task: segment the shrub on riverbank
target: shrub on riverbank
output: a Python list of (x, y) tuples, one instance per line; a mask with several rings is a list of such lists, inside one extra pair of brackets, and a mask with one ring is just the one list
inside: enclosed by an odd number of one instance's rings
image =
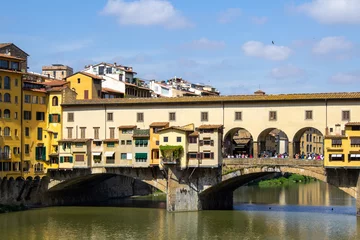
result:
[(282, 176), (283, 177), (273, 179), (265, 180), (258, 182), (258, 185), (261, 186), (276, 186), (288, 184), (297, 183), (304, 183), (315, 180), (313, 179), (315, 178), (308, 177), (301, 175), (296, 174), (292, 174), (286, 177)]
[(22, 205), (4, 205), (0, 204), (0, 213), (6, 213), (10, 212), (23, 211), (28, 209), (25, 205), (21, 204)]

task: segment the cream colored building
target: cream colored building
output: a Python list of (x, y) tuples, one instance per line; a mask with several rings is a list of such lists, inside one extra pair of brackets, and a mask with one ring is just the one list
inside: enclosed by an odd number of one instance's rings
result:
[(60, 64), (53, 64), (50, 66), (43, 66), (42, 69), (42, 74), (48, 76), (48, 78), (52, 78), (61, 80), (70, 76), (73, 74), (73, 68)]

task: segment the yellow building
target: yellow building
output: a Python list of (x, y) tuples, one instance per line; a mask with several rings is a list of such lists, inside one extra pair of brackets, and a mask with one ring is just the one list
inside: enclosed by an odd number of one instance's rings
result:
[(22, 167), (21, 158), (21, 136), (22, 132), (21, 125), (21, 87), (22, 73), (20, 70), (20, 64), (25, 60), (4, 54), (0, 54), (0, 133), (0, 177), (15, 178), (21, 176)]
[(159, 149), (160, 140), (159, 136), (159, 132), (161, 129), (169, 127), (169, 122), (155, 122), (151, 124), (150, 125), (150, 164), (153, 165), (159, 165), (160, 154)]
[[(335, 135), (329, 135), (325, 136), (324, 143), (325, 151), (324, 166), (328, 168), (346, 167), (347, 168), (360, 168), (360, 122), (350, 122), (345, 125), (345, 131), (341, 131), (337, 130)], [(335, 127), (340, 129), (340, 124)]]
[(66, 78), (66, 81), (70, 83), (70, 88), (74, 90), (77, 94), (76, 100), (77, 99), (94, 99), (101, 98), (102, 94), (102, 81), (103, 81), (102, 77), (94, 75), (89, 73), (83, 72), (78, 72)]
[(320, 131), (317, 130), (313, 128), (309, 128), (309, 129), (305, 131), (303, 135), (301, 137), (300, 150), (300, 154), (304, 153), (305, 154), (309, 154), (313, 153), (318, 154), (323, 154), (323, 136)]

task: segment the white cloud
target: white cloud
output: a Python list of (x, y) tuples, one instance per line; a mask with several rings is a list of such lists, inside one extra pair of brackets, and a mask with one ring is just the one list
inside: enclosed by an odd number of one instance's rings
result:
[(120, 25), (136, 25), (149, 26), (154, 25), (163, 26), (167, 28), (183, 28), (193, 26), (169, 1), (165, 0), (138, 0), (129, 2), (122, 0), (108, 0), (108, 1), (102, 12), (103, 14), (117, 17), (117, 19)]
[(328, 37), (322, 38), (319, 42), (315, 43), (315, 44), (312, 50), (314, 54), (325, 54), (333, 52), (339, 52), (337, 51), (347, 50), (351, 49), (353, 45), (351, 42), (340, 36), (336, 36), (334, 37)]
[(329, 78), (329, 82), (337, 84), (349, 84), (360, 83), (360, 72), (351, 72), (345, 73), (341, 72), (334, 75)]
[(192, 41), (192, 42), (182, 45), (183, 48), (195, 49), (212, 50), (216, 50), (221, 49), (225, 47), (225, 43), (224, 41), (220, 41), (210, 40), (206, 38), (200, 38), (200, 39)]
[(268, 18), (264, 16), (262, 17), (257, 17), (255, 16), (251, 18), (251, 21), (255, 24), (260, 25), (265, 24), (268, 20)]
[(220, 12), (218, 16), (218, 22), (224, 24), (232, 22), (238, 18), (240, 15), (241, 17), (242, 12), (240, 8), (229, 8), (224, 11)]
[(277, 79), (293, 79), (297, 78), (304, 77), (306, 73), (303, 69), (297, 67), (290, 64), (282, 66), (275, 68), (273, 68), (270, 73), (270, 77)]
[(245, 55), (255, 57), (263, 58), (269, 60), (277, 61), (281, 61), (287, 59), (290, 55), (292, 51), (289, 47), (284, 46), (270, 45), (265, 45), (261, 42), (255, 41), (249, 41), (244, 44), (243, 43), (242, 49)]
[(306, 14), (321, 23), (328, 24), (360, 24), (360, 0), (313, 0), (310, 2), (308, 2), (301, 5), (297, 6), (297, 10)]

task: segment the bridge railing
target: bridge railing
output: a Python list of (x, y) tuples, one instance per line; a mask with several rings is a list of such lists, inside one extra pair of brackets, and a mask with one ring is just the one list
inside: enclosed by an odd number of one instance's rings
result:
[(307, 166), (323, 166), (324, 162), (321, 160), (296, 159), (292, 158), (224, 158), (223, 160), (223, 164), (226, 165), (269, 165), (290, 166), (294, 166), (298, 165)]

